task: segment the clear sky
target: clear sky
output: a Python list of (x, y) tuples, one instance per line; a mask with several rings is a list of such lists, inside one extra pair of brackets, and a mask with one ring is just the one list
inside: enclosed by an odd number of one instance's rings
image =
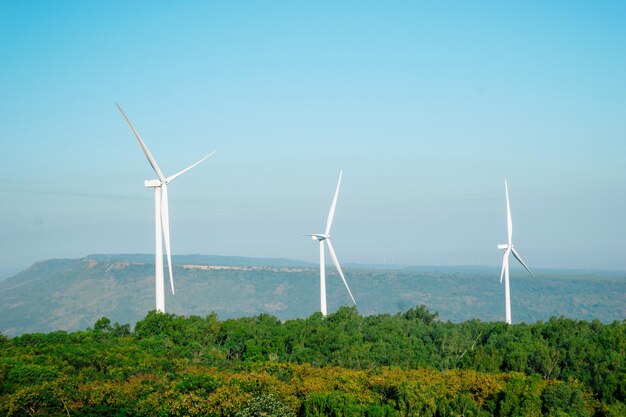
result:
[(101, 253), (154, 253), (153, 194), (142, 182), (155, 176), (114, 104), (119, 101), (168, 176), (215, 149), (218, 153), (170, 185), (170, 204), (173, 252), (317, 260), (317, 245), (302, 235), (322, 231), (340, 168), (345, 170), (332, 232), (334, 246), (341, 263), (472, 264), (499, 266), (501, 254), (495, 247), (506, 240), (504, 180), (509, 182), (516, 247), (531, 267), (626, 269), (626, 2), (526, 1), (522, 2), (214, 1), (183, 2), (137, 1), (0, 1), (0, 268), (25, 267), (38, 260)]

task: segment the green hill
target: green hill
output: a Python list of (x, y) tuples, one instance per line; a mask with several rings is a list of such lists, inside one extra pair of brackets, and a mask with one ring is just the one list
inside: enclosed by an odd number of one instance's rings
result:
[[(0, 282), (0, 332), (10, 336), (30, 332), (85, 329), (103, 315), (115, 322), (133, 324), (154, 308), (154, 266), (153, 255), (91, 255), (81, 259), (50, 260), (37, 263), (21, 273)], [(282, 320), (308, 316), (319, 309), (319, 273), (316, 265), (296, 260), (187, 255), (173, 257), (176, 294), (166, 293), (166, 308), (168, 312), (181, 315), (204, 315), (215, 311), (221, 319), (268, 313)], [(391, 269), (345, 266), (345, 274), (357, 302), (358, 311), (364, 315), (403, 311), (415, 305), (424, 304), (434, 311), (438, 311), (441, 319), (456, 322), (472, 319), (500, 321), (504, 314), (504, 287), (498, 283), (499, 269), (483, 267), (410, 267)], [(595, 319), (607, 322), (626, 318), (626, 273), (614, 272), (539, 270), (534, 280), (521, 270), (512, 269), (511, 276), (513, 321), (533, 322), (557, 316), (588, 320)], [(327, 282), (329, 311), (335, 311), (342, 305), (350, 305), (351, 301), (337, 274), (328, 267)]]

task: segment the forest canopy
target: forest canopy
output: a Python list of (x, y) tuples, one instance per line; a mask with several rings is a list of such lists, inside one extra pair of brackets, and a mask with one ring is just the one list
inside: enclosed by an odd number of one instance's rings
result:
[(161, 415), (186, 416), (507, 416), (522, 415), (601, 416), (626, 415), (626, 322), (601, 323), (558, 318), (532, 324), (507, 325), (474, 320), (456, 324), (441, 321), (423, 305), (401, 313), (362, 316), (353, 308), (344, 307), (324, 318), (319, 312), (305, 319), (282, 321), (268, 314), (220, 321), (215, 314), (188, 317), (152, 312), (134, 325), (113, 323), (104, 316), (86, 331), (69, 333), (61, 331), (44, 334), (27, 334), (12, 338), (0, 337), (0, 414), (10, 416), (32, 415), (63, 416), (157, 416)]

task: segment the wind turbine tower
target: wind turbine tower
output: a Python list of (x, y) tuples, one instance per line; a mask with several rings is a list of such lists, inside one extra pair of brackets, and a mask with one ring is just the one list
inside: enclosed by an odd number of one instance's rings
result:
[(168, 184), (183, 174), (202, 162), (215, 152), (212, 152), (197, 162), (177, 173), (166, 178), (145, 143), (124, 112), (120, 105), (116, 103), (119, 110), (132, 131), (151, 166), (157, 175), (158, 179), (148, 180), (145, 181), (145, 186), (154, 189), (155, 203), (155, 274), (156, 300), (156, 311), (165, 312), (164, 276), (163, 253), (163, 242), (165, 242), (170, 282), (171, 286), (172, 294), (175, 294), (172, 267), (170, 241), (169, 219), (168, 196)]
[(502, 244), (498, 244), (497, 248), (504, 251), (500, 282), (501, 284), (504, 278), (505, 288), (505, 319), (507, 324), (511, 324), (510, 286), (509, 285), (509, 257), (511, 253), (530, 274), (535, 277), (533, 274), (524, 262), (512, 243), (512, 222), (507, 183), (505, 179), (506, 211), (507, 209), (507, 221), (508, 243)]
[(311, 238), (319, 242), (320, 266), (320, 310), (324, 317), (327, 315), (326, 289), (325, 270), (325, 251), (324, 244), (327, 244), (330, 257), (340, 276), (354, 304), (356, 305), (356, 303), (345, 278), (330, 240), (330, 231), (336, 206), (342, 175), (342, 171), (340, 171), (339, 178), (334, 196), (328, 216), (325, 232), (323, 233), (310, 234)]

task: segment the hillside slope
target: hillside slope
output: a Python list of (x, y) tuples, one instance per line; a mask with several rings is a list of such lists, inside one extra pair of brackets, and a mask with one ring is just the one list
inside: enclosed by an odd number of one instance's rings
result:
[[(9, 336), (29, 332), (86, 329), (103, 315), (116, 322), (133, 324), (154, 308), (154, 270), (153, 257), (146, 255), (91, 255), (81, 259), (50, 260), (37, 263), (13, 277), (0, 282), (0, 332)], [(283, 320), (308, 316), (319, 309), (319, 280), (317, 266), (300, 261), (191, 255), (174, 257), (175, 296), (166, 291), (166, 308), (169, 313), (205, 316), (214, 311), (222, 318), (269, 313)], [(440, 314), (440, 318), (457, 322), (476, 318), (485, 321), (501, 321), (504, 313), (504, 288), (499, 282), (496, 268), (468, 267), (411, 267), (391, 270), (345, 267), (345, 273), (362, 315), (402, 311), (423, 303)], [(531, 322), (557, 316), (608, 322), (626, 318), (626, 274), (611, 272), (557, 271), (537, 271), (538, 279), (529, 278), (520, 270), (513, 270), (511, 276), (513, 320)], [(337, 274), (328, 267), (327, 282), (329, 312), (351, 302)]]

